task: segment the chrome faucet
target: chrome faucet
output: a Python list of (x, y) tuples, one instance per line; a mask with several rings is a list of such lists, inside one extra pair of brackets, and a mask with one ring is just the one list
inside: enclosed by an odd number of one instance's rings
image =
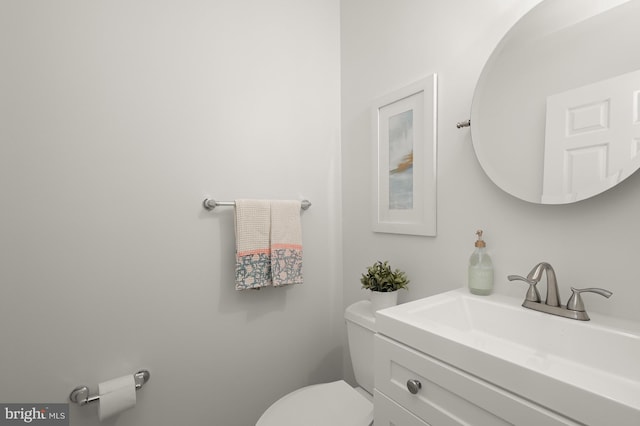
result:
[[(562, 305), (561, 304), (558, 292), (557, 279), (553, 268), (548, 262), (540, 262), (530, 272), (527, 277), (529, 280), (533, 280), (536, 284), (541, 280), (543, 272), (546, 272), (547, 280), (547, 292), (545, 302), (546, 305), (558, 307)], [(518, 279), (516, 275), (516, 279)]]
[[(586, 321), (590, 319), (585, 310), (583, 301), (579, 293), (586, 292), (592, 292), (608, 298), (613, 294), (610, 291), (598, 288), (591, 288), (577, 289), (571, 286), (572, 294), (566, 306), (561, 304), (559, 294), (556, 275), (552, 266), (546, 262), (539, 262), (529, 273), (526, 278), (516, 275), (510, 275), (507, 277), (509, 281), (523, 281), (529, 284), (529, 288), (522, 306), (531, 309), (551, 314), (573, 319)], [(547, 282), (547, 292), (545, 301), (543, 304), (536, 286), (542, 278), (543, 272), (546, 272)]]

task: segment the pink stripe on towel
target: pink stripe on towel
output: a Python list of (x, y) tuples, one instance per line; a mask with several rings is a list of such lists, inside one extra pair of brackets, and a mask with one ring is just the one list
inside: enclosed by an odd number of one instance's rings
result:
[(289, 249), (302, 250), (302, 245), (298, 244), (271, 244), (271, 249)]

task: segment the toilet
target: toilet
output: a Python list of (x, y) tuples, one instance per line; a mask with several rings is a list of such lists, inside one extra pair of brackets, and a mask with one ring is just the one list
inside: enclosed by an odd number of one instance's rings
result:
[(259, 419), (255, 426), (369, 426), (373, 424), (373, 407), (374, 363), (373, 357), (375, 326), (375, 317), (369, 301), (365, 300), (350, 305), (345, 312), (349, 348), (356, 381), (360, 387), (353, 388), (343, 380), (308, 386), (294, 391), (284, 396), (270, 406)]

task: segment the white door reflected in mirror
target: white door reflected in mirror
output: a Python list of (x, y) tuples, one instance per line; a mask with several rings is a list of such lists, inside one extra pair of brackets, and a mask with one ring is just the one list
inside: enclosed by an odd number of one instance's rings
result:
[(640, 122), (639, 111), (640, 89), (640, 71), (636, 71), (547, 97), (542, 204), (558, 204), (579, 201), (600, 193), (614, 186), (634, 173), (639, 167), (638, 151), (640, 140)]
[[(611, 144), (605, 150), (600, 139), (596, 144), (582, 143), (590, 149), (570, 151), (565, 147), (558, 147), (556, 172), (563, 176), (560, 180), (545, 175), (545, 152), (547, 101), (555, 95), (601, 83), (640, 70), (640, 0), (543, 0), (510, 29), (489, 58), (480, 76), (474, 94), (471, 112), (471, 131), (474, 149), (479, 162), (487, 176), (502, 190), (525, 201), (540, 204), (559, 204), (575, 202), (595, 195), (615, 185), (633, 173), (635, 162), (629, 159), (629, 136), (623, 141), (627, 164), (623, 166), (612, 164)], [(572, 112), (575, 129), (589, 127), (589, 123), (599, 126), (602, 120), (616, 120), (617, 112), (611, 102), (608, 106), (596, 105), (607, 97), (603, 97), (563, 107), (581, 106)], [(553, 189), (546, 187), (545, 180), (556, 182)], [(599, 130), (592, 132), (596, 136), (606, 131)], [(579, 137), (586, 140), (588, 131)], [(567, 122), (563, 114), (558, 120)]]

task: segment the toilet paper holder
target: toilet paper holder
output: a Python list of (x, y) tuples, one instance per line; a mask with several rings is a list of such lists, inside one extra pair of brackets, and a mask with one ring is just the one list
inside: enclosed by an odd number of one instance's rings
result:
[[(86, 386), (78, 386), (70, 393), (69, 400), (82, 406), (89, 403), (99, 401), (100, 397), (98, 394), (93, 395), (89, 395), (89, 388)], [(150, 378), (150, 372), (147, 370), (141, 370), (134, 374), (135, 389), (137, 390), (141, 389), (144, 385)]]

